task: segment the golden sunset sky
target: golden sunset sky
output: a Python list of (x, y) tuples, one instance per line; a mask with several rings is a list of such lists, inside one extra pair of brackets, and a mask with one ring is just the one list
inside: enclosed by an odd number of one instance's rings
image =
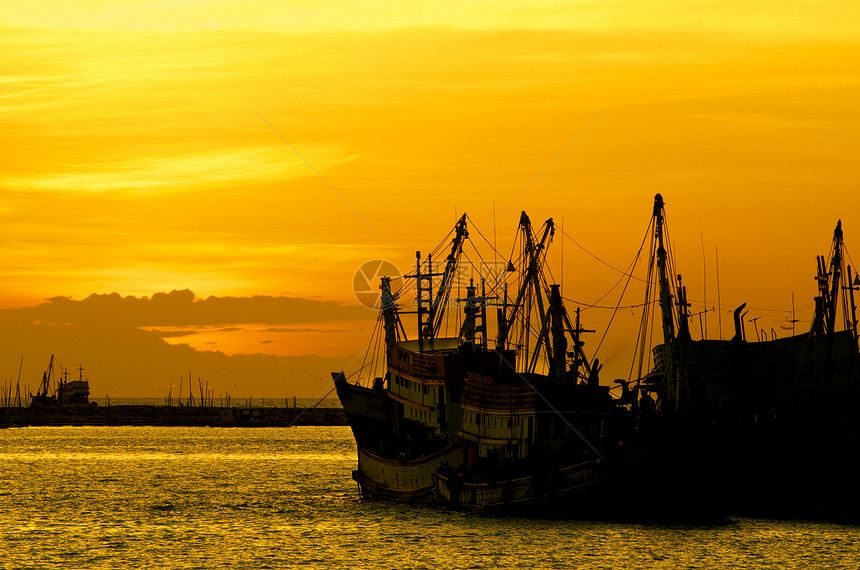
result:
[[(715, 259), (718, 247), (723, 315), (744, 301), (774, 329), (790, 315), (792, 292), (807, 310), (815, 293), (815, 255), (826, 255), (837, 218), (843, 222), (849, 254), (860, 233), (860, 7), (856, 1), (680, 1), (390, 2), (173, 0), (169, 2), (48, 0), (5, 5), (0, 16), (0, 113), (3, 168), (0, 172), (0, 309), (28, 309), (56, 296), (82, 300), (93, 294), (147, 297), (159, 292), (190, 289), (198, 297), (288, 297), (357, 305), (351, 286), (355, 269), (368, 259), (385, 258), (408, 270), (417, 249), (430, 251), (464, 212), (506, 250), (522, 209), (538, 224), (552, 216), (583, 247), (611, 265), (624, 268), (633, 260), (647, 226), (654, 194), (664, 195), (678, 262), (696, 311), (716, 303)], [(314, 326), (262, 341), (259, 334), (278, 319), (196, 323), (135, 323), (147, 327), (198, 326), (186, 339), (194, 347), (224, 352), (345, 357), (359, 351), (375, 316), (324, 316)], [(619, 277), (568, 240), (564, 245), (564, 295), (586, 303), (599, 299)], [(2, 355), (0, 378), (16, 375), (20, 351)], [(562, 236), (556, 235), (554, 273), (561, 275)], [(591, 310), (589, 326), (601, 328), (609, 315)], [(601, 361), (627, 351), (620, 336)]]

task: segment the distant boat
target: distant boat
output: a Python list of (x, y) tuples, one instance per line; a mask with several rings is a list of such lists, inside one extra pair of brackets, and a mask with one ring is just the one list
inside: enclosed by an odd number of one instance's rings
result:
[(83, 379), (83, 368), (79, 367), (79, 380), (68, 381), (68, 370), (63, 370), (60, 379), (54, 384), (53, 379), (53, 371), (54, 356), (52, 354), (47, 371), (43, 375), (37, 394), (31, 396), (30, 407), (35, 408), (58, 408), (63, 407), (67, 408), (96, 406), (96, 402), (89, 402), (90, 391), (88, 381)]

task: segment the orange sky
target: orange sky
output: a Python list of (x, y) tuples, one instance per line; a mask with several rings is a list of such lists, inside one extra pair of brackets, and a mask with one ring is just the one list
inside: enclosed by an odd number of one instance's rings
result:
[[(835, 221), (842, 218), (849, 251), (860, 231), (857, 184), (860, 179), (860, 6), (855, 2), (646, 1), (377, 3), (340, 2), (54, 1), (5, 6), (0, 31), (0, 113), (3, 168), (0, 172), (0, 308), (29, 307), (58, 294), (81, 300), (93, 293), (148, 296), (160, 291), (191, 289), (199, 296), (285, 295), (354, 304), (352, 274), (365, 259), (386, 258), (407, 269), (417, 249), (430, 250), (464, 211), (491, 233), (495, 207), (500, 245), (512, 235), (521, 209), (538, 222), (553, 216), (580, 243), (615, 267), (627, 267), (643, 237), (654, 193), (662, 192), (690, 298), (701, 303), (704, 274), (714, 302), (714, 247), (719, 247), (722, 303), (728, 307), (746, 301), (776, 323), (791, 307), (791, 293), (803, 307), (814, 295), (814, 255), (826, 254)], [(565, 244), (565, 294), (572, 298), (593, 301), (614, 284), (618, 277), (569, 242)], [(199, 345), (241, 352), (244, 341), (206, 329), (198, 336)], [(323, 343), (306, 336), (298, 344), (332, 356), (358, 342)], [(289, 354), (282, 344), (268, 343), (259, 350)], [(344, 331), (336, 318), (324, 327)], [(594, 314), (592, 327), (607, 319)]]

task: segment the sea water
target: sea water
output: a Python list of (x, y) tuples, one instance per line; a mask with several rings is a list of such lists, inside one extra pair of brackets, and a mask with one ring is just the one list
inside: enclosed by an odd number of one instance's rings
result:
[(0, 430), (0, 568), (233, 568), (624, 568), (857, 568), (860, 561), (860, 527), (821, 522), (739, 519), (725, 525), (706, 527), (669, 526), (548, 519), (493, 518), (434, 508), (362, 500), (350, 475), (356, 464), (356, 449), (348, 427), (236, 428), (130, 427), (62, 427)]

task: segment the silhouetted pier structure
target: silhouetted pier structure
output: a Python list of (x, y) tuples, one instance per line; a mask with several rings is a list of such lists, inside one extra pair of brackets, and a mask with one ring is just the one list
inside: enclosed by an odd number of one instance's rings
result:
[(301, 426), (347, 426), (343, 408), (256, 407), (182, 406), (150, 405), (117, 405), (79, 407), (20, 407), (12, 406), (0, 408), (0, 427), (51, 426), (200, 426), (223, 427), (280, 427)]

